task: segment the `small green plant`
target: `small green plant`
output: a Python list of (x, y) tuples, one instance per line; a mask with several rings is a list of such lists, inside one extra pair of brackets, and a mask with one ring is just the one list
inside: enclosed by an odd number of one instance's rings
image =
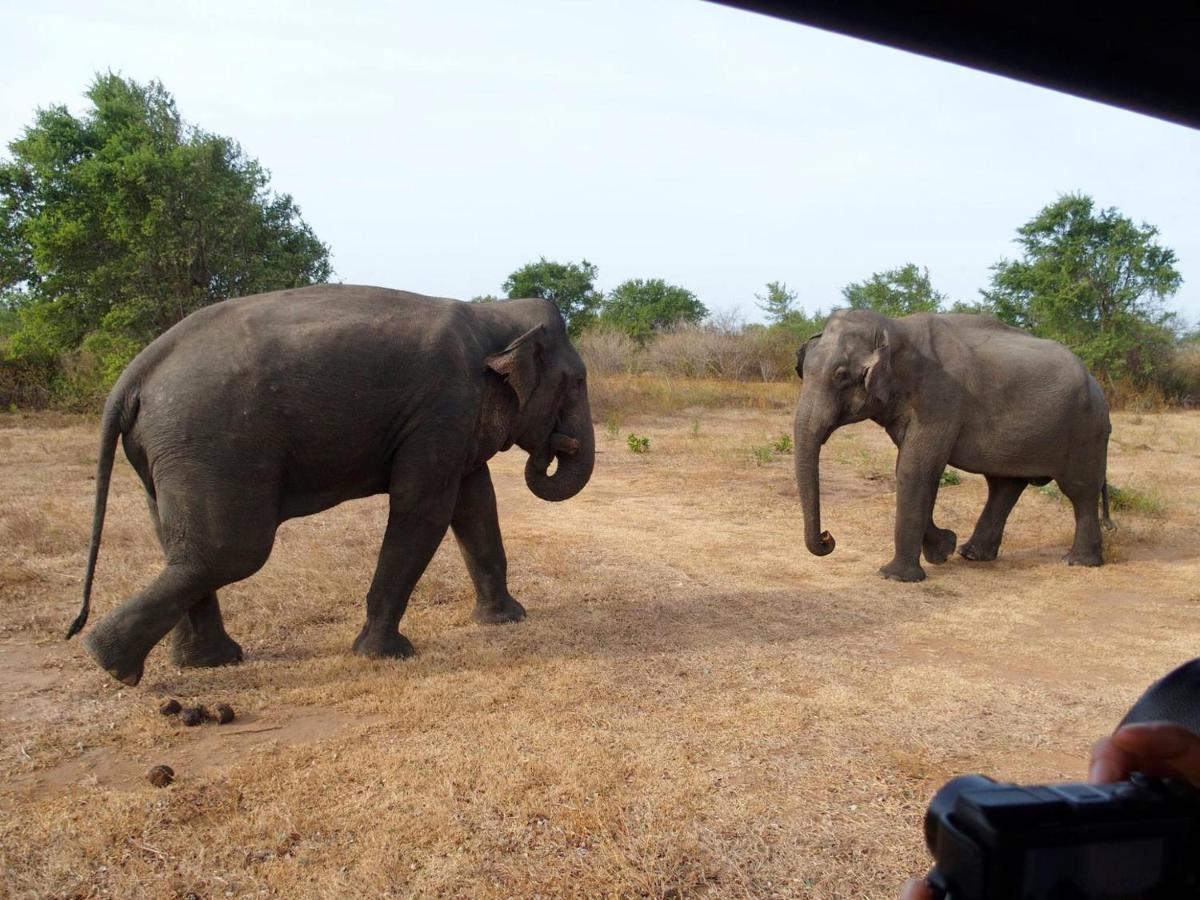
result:
[(1060, 500), (1064, 499), (1062, 494), (1055, 482), (1051, 482), (1037, 487), (1038, 492), (1049, 499)]
[(774, 452), (771, 445), (764, 445), (758, 446), (752, 448), (752, 452), (758, 466), (767, 465), (774, 460)]
[(609, 413), (605, 421), (605, 428), (610, 438), (615, 438), (619, 435), (620, 423), (618, 416), (614, 413)]
[(1131, 512), (1152, 517), (1162, 517), (1165, 513), (1165, 505), (1159, 496), (1153, 492), (1140, 490), (1133, 488), (1122, 488), (1109, 484), (1109, 499), (1111, 511)]
[(695, 438), (699, 437), (700, 431), (700, 422), (699, 418), (694, 418), (692, 422), (691, 432), (691, 436)]
[(627, 445), (632, 452), (639, 454), (648, 452), (650, 444), (649, 438), (644, 436), (639, 436), (633, 433), (629, 433), (626, 440)]
[(961, 484), (962, 479), (958, 471), (948, 467), (944, 469), (939, 478), (939, 486), (952, 486)]
[(781, 435), (771, 444), (771, 448), (777, 453), (784, 454), (790, 453), (794, 450), (794, 445), (792, 437), (786, 433)]

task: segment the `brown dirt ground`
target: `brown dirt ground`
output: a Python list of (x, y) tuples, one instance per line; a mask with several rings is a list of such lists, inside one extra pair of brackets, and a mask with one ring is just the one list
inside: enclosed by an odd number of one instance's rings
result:
[[(600, 417), (597, 473), (583, 495), (562, 505), (542, 504), (524, 489), (518, 451), (493, 461), (514, 593), (530, 610), (526, 623), (485, 629), (470, 623), (471, 587), (449, 538), (417, 589), (403, 627), (420, 654), (409, 662), (368, 662), (349, 655), (385, 519), (380, 497), (286, 524), (265, 570), (222, 593), (228, 626), (249, 655), (241, 667), (179, 672), (156, 650), (139, 688), (117, 685), (61, 636), (76, 610), (92, 507), (96, 423), (58, 416), (0, 416), (0, 894), (11, 896), (524, 896), (894, 897), (901, 879), (927, 865), (918, 826), (929, 795), (946, 778), (967, 770), (1023, 781), (1082, 779), (1088, 744), (1111, 726), (1151, 679), (1196, 653), (1200, 603), (1200, 413), (1116, 415), (1109, 476), (1118, 484), (1158, 493), (1164, 514), (1119, 513), (1104, 569), (1070, 569), (1059, 561), (1072, 535), (1069, 505), (1031, 488), (1016, 509), (999, 561), (985, 565), (954, 558), (918, 586), (883, 582), (874, 571), (890, 557), (893, 448), (869, 422), (835, 434), (823, 457), (825, 520), (840, 542), (823, 560), (805, 553), (789, 457), (758, 461), (752, 451), (790, 429), (790, 414), (770, 399), (754, 408)], [(122, 457), (110, 501), (93, 616), (101, 616), (158, 570), (158, 555), (137, 482)], [(967, 476), (940, 494), (938, 521), (966, 537), (985, 498), (982, 478)], [(235, 724), (187, 729), (156, 711), (164, 697), (235, 707)], [(163, 790), (143, 778), (156, 762), (173, 766), (178, 780)], [(650, 437), (650, 452), (635, 456), (624, 444), (630, 430)]]

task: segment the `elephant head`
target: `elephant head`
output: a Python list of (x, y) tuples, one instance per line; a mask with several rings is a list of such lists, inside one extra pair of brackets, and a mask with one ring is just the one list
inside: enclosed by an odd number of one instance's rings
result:
[[(484, 376), (489, 380), (481, 414), (481, 432), (494, 434), (499, 449), (504, 450), (516, 444), (530, 454), (525, 469), (526, 484), (542, 500), (559, 501), (575, 496), (587, 483), (594, 467), (595, 441), (588, 398), (585, 364), (569, 341), (561, 314), (553, 304), (543, 300), (515, 300), (481, 305), (495, 308), (487, 311), (503, 319), (509, 330), (535, 323), (484, 360)], [(548, 471), (554, 462), (558, 462), (552, 474)]]
[(819, 464), (820, 448), (837, 427), (863, 420), (884, 411), (893, 392), (892, 360), (896, 339), (890, 320), (866, 309), (835, 312), (821, 333), (812, 337), (797, 350), (796, 371), (804, 383), (794, 422), (796, 476), (805, 520), (805, 544), (811, 553), (821, 556), (831, 553), (835, 546), (833, 535), (821, 529)]

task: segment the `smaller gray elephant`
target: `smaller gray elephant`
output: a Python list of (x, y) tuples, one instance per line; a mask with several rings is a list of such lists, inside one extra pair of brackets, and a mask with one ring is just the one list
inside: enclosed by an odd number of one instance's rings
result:
[(1106, 465), (1110, 421), (1104, 393), (1078, 357), (1056, 342), (1040, 339), (984, 315), (922, 313), (894, 320), (865, 309), (835, 312), (822, 333), (811, 337), (797, 352), (796, 370), (805, 383), (795, 416), (796, 477), (803, 507), (806, 547), (817, 556), (834, 550), (833, 536), (821, 529), (818, 464), (820, 449), (836, 427), (869, 419), (884, 427), (897, 447), (895, 555), (879, 572), (889, 579), (912, 582), (926, 578), (918, 558), (943, 563), (954, 550), (957, 535), (934, 524), (933, 511), (941, 474), (947, 465), (986, 476), (989, 496), (970, 539), (957, 549), (968, 560), (995, 560), (1008, 516), (1027, 485), (1055, 481), (1073, 505), (1076, 524), (1074, 542), (1066, 560), (1072, 565), (1101, 566), (1102, 546), (1098, 505), (1103, 500), (1103, 525), (1109, 528)]

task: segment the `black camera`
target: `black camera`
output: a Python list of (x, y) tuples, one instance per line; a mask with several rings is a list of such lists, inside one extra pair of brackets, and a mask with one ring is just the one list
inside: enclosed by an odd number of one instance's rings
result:
[(981, 775), (963, 775), (948, 782), (935, 794), (925, 818), (925, 839), (936, 864), (927, 879), (934, 892), (953, 900), (1146, 900), (1200, 898), (1200, 791), (1187, 784), (1135, 775), (1128, 781), (1108, 785), (1068, 784), (1028, 786), (1000, 783)]

